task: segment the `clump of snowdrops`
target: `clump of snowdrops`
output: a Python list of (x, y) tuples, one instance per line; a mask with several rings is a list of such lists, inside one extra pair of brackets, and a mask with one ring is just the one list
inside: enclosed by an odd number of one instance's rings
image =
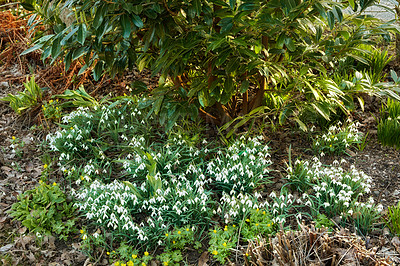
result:
[(315, 153), (319, 155), (330, 154), (338, 155), (347, 153), (347, 149), (349, 149), (355, 145), (360, 143), (362, 139), (363, 134), (358, 131), (356, 123), (351, 123), (344, 125), (339, 121), (338, 123), (329, 127), (327, 131), (321, 134), (317, 134), (312, 140), (312, 147)]

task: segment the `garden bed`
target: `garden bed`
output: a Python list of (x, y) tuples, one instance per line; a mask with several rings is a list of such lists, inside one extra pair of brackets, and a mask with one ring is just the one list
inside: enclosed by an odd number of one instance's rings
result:
[[(39, 54), (12, 57), (28, 48), (28, 38), (22, 37), (20, 28), (26, 21), (13, 20), (4, 37), (0, 81), (0, 98), (21, 93), (24, 81), (47, 88), (33, 107), (21, 112), (0, 100), (0, 260), (5, 265), (170, 265), (178, 264), (201, 265), (400, 265), (399, 209), (394, 208), (400, 196), (400, 163), (398, 150), (382, 146), (378, 139), (377, 127), (381, 107), (387, 100), (365, 95), (365, 113), (358, 107), (333, 128), (316, 127), (313, 131), (303, 132), (293, 121), (283, 126), (258, 120), (251, 126), (236, 127), (232, 138), (216, 126), (201, 120), (179, 119), (170, 131), (165, 129), (160, 117), (150, 113), (151, 106), (143, 104), (128, 83), (155, 89), (159, 79), (148, 71), (131, 70), (115, 80), (106, 76), (95, 82), (87, 71), (79, 80), (76, 75), (82, 66), (79, 62), (66, 72), (62, 61), (49, 68), (39, 60)], [(14, 19), (11, 13), (2, 13), (5, 17)], [(30, 77), (34, 71), (36, 82)]]

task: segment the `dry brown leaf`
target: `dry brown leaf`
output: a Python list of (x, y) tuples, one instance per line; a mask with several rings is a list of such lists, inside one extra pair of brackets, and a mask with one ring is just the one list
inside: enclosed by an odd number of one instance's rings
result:
[(35, 262), (36, 260), (36, 259), (33, 253), (31, 252), (28, 253), (30, 254), (26, 257), (32, 262)]
[(79, 243), (72, 243), (72, 247), (75, 249), (80, 249), (81, 244)]
[(52, 250), (56, 249), (55, 242), (56, 238), (54, 236), (50, 236), (48, 240), (49, 248), (50, 249), (54, 249)]
[(400, 253), (400, 241), (399, 237), (395, 236), (392, 240), (391, 243), (395, 248), (398, 253)]
[(18, 233), (22, 235), (23, 234), (27, 231), (27, 228), (26, 227), (22, 227), (18, 229)]
[(35, 237), (31, 235), (25, 235), (27, 236), (23, 236), (18, 239), (16, 243), (21, 245), (22, 249), (25, 250), (26, 250), (26, 245), (30, 243)]
[(203, 252), (199, 259), (198, 264), (198, 266), (205, 266), (209, 265), (207, 263), (209, 258), (208, 253), (206, 250), (205, 252)]

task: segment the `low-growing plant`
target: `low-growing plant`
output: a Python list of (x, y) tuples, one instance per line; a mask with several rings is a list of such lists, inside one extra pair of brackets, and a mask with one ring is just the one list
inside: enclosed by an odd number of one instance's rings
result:
[(200, 242), (195, 240), (195, 227), (185, 226), (185, 227), (177, 228), (165, 234), (165, 240), (163, 244), (164, 245), (169, 249), (172, 250), (174, 249), (181, 250), (188, 246), (193, 245), (197, 249), (202, 246)]
[(114, 250), (111, 252), (107, 252), (108, 257), (109, 255), (109, 259), (110, 265), (112, 262), (112, 265), (117, 266), (124, 266), (122, 265), (129, 266), (140, 265), (144, 266), (149, 264), (148, 263), (154, 259), (154, 258), (148, 251), (144, 251), (142, 256), (139, 252), (131, 246), (124, 244), (126, 243), (121, 243), (120, 247), (116, 250)]
[(51, 185), (45, 184), (44, 182), (40, 181), (38, 186), (18, 196), (18, 202), (12, 205), (12, 208), (9, 214), (15, 219), (21, 221), (22, 225), (26, 227), (32, 232), (38, 235), (48, 235), (55, 233), (63, 239), (67, 239), (69, 234), (75, 231), (75, 208), (72, 202), (68, 202), (65, 194), (61, 190), (58, 184), (54, 183)]
[(241, 231), (240, 233), (243, 238), (247, 240), (252, 240), (256, 239), (260, 236), (266, 237), (272, 235), (276, 230), (276, 226), (270, 213), (265, 209), (261, 209), (257, 208), (250, 211), (250, 215), (241, 225)]
[(360, 142), (362, 135), (357, 129), (356, 125), (354, 123), (347, 125), (342, 126), (340, 122), (338, 124), (330, 126), (327, 132), (321, 135), (317, 135), (313, 140), (313, 149), (316, 155), (327, 154), (333, 154), (338, 155), (343, 154), (347, 154), (346, 150), (350, 148), (355, 144), (361, 143)]
[[(89, 187), (78, 191), (74, 194), (78, 201), (76, 204), (91, 222), (102, 227), (112, 229), (112, 235), (118, 239), (127, 241), (131, 244), (147, 245), (148, 247), (155, 246), (169, 229), (170, 226), (182, 226), (189, 225), (194, 223), (204, 227), (209, 225), (211, 213), (210, 207), (212, 202), (209, 194), (200, 184), (196, 187), (189, 186), (190, 184), (181, 180), (173, 180), (174, 186), (164, 187), (162, 183), (154, 183), (156, 193), (150, 196), (142, 193), (147, 191), (147, 184), (137, 185), (132, 183), (115, 181), (109, 184), (102, 184), (96, 180)], [(137, 219), (143, 215), (147, 216), (145, 220)], [(159, 174), (155, 176), (154, 181), (160, 180)]]
[(213, 184), (215, 184), (215, 190), (232, 194), (237, 194), (243, 192), (249, 193), (259, 186), (269, 182), (268, 167), (272, 162), (269, 158), (268, 146), (261, 143), (261, 137), (256, 137), (248, 139), (242, 137), (237, 141), (236, 141), (226, 149), (220, 149), (217, 153), (215, 160), (211, 160), (207, 166), (207, 174), (213, 178)]
[(24, 141), (20, 139), (15, 137), (16, 136), (12, 136), (11, 140), (11, 144), (10, 147), (12, 148), (12, 152), (14, 152), (18, 157), (22, 158), (24, 153), (23, 148), (25, 144), (25, 142)]
[(92, 257), (94, 250), (98, 247), (105, 247), (106, 245), (106, 237), (104, 233), (99, 229), (97, 229), (94, 233), (90, 233), (86, 230), (81, 228), (80, 232), (81, 236), (81, 249), (87, 256)]
[(291, 188), (292, 190), (296, 190), (300, 192), (305, 192), (309, 190), (312, 186), (313, 176), (313, 172), (309, 170), (308, 165), (309, 167), (309, 161), (306, 161), (296, 160), (294, 164), (292, 164), (290, 159), (287, 169), (287, 174), (286, 178), (288, 182), (287, 183)]
[(400, 149), (400, 102), (395, 100), (388, 99), (386, 105), (387, 106), (382, 106), (381, 111), (381, 117), (378, 122), (377, 129), (377, 134), (378, 140), (385, 146), (389, 146), (397, 148), (395, 149)]
[(58, 102), (58, 98), (56, 101), (52, 100), (49, 100), (49, 102), (45, 101), (43, 102), (42, 107), (42, 111), (46, 119), (56, 121), (54, 122), (59, 122), (61, 119), (62, 113), (62, 109), (59, 103)]
[(164, 266), (171, 266), (169, 265), (175, 266), (179, 266), (181, 261), (183, 260), (182, 252), (179, 250), (165, 250), (162, 254), (158, 255), (157, 258)]
[(266, 201), (264, 205), (266, 209), (272, 216), (275, 223), (279, 225), (280, 229), (284, 229), (286, 222), (287, 222), (287, 218), (292, 216), (301, 217), (304, 213), (298, 212), (300, 211), (295, 209), (302, 206), (296, 204), (295, 200), (293, 195), (284, 189), (278, 194), (275, 193), (275, 191), (271, 192), (269, 196), (271, 200), (270, 204)]
[(392, 233), (398, 235), (400, 235), (400, 200), (399, 203), (398, 202), (397, 206), (392, 206), (388, 208), (388, 219), (387, 224), (391, 230)]
[(230, 255), (232, 250), (237, 244), (239, 239), (238, 236), (238, 227), (235, 225), (227, 225), (222, 229), (219, 227), (213, 228), (209, 233), (210, 238), (208, 251), (212, 254), (214, 258), (218, 260), (220, 263), (224, 264), (226, 260)]
[(314, 219), (316, 228), (320, 228), (324, 227), (329, 229), (328, 230), (332, 231), (334, 226), (335, 226), (335, 223), (325, 215), (323, 214), (318, 214), (315, 220)]
[(10, 94), (9, 93), (7, 97), (1, 98), (1, 100), (10, 102), (10, 107), (18, 114), (22, 114), (25, 111), (36, 106), (37, 104), (41, 102), (42, 98), (42, 93), (43, 91), (35, 81), (35, 77), (33, 76), (24, 83), (25, 90), (15, 95)]
[(388, 117), (387, 119), (380, 120), (377, 126), (377, 133), (378, 139), (381, 143), (384, 146), (388, 146), (393, 147), (397, 149), (400, 149), (400, 122), (399, 120)]
[(375, 227), (375, 225), (380, 219), (382, 215), (381, 214), (383, 207), (381, 204), (375, 205), (374, 201), (371, 197), (367, 203), (354, 202), (351, 208), (347, 212), (343, 214), (343, 221), (350, 221), (355, 227), (358, 233), (363, 236), (367, 236)]
[(358, 144), (357, 142), (357, 149), (362, 152), (366, 147), (370, 141), (369, 139), (368, 141), (369, 132), (367, 132), (362, 138)]
[[(321, 162), (315, 157), (313, 162), (297, 160), (293, 166), (288, 168), (288, 183), (290, 187), (303, 193), (302, 200), (305, 206), (309, 207), (314, 220), (319, 224), (327, 222), (325, 218), (332, 218), (338, 216), (342, 216), (344, 222), (348, 222), (357, 227), (360, 234), (364, 234), (369, 232), (373, 229), (373, 224), (378, 219), (372, 207), (372, 203), (360, 203), (356, 202), (366, 193), (370, 193), (372, 179), (361, 171), (356, 170), (354, 166), (350, 166), (350, 170), (346, 171), (340, 166), (339, 162), (335, 161), (332, 166), (323, 166)], [(308, 185), (305, 190), (300, 184), (301, 189), (296, 189), (296, 187), (304, 178)], [(353, 217), (353, 213), (363, 213), (362, 215)], [(296, 173), (300, 173), (299, 178)]]

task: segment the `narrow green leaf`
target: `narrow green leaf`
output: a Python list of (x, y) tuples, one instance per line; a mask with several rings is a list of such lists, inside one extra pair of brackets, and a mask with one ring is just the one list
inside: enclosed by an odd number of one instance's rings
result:
[(79, 58), (85, 54), (86, 53), (86, 49), (85, 48), (87, 47), (81, 47), (79, 48), (74, 50), (70, 50), (73, 51), (72, 60), (75, 60)]
[(135, 15), (133, 15), (132, 18), (132, 20), (135, 26), (139, 27), (137, 28), (142, 28), (144, 26), (143, 22), (139, 16)]
[(88, 67), (88, 66), (86, 63), (80, 70), (78, 73), (78, 76), (84, 73)]
[(332, 10), (333, 13), (336, 19), (339, 23), (342, 22), (343, 18), (343, 14), (341, 10), (338, 6), (335, 6)]
[(328, 24), (330, 29), (332, 30), (335, 24), (335, 16), (332, 11), (329, 11), (327, 15), (328, 15), (327, 18)]
[(136, 15), (138, 15), (142, 12), (143, 8), (143, 6), (141, 5), (135, 5), (132, 10)]
[(72, 57), (73, 53), (74, 52), (70, 51), (66, 54), (64, 61), (65, 65), (65, 71), (68, 71), (70, 67), (72, 61)]
[(296, 49), (295, 45), (292, 39), (293, 38), (287, 37), (285, 39), (285, 43), (286, 47), (290, 50), (288, 51), (294, 52)]
[(229, 0), (229, 4), (232, 10), (234, 10), (236, 6), (236, 0)]
[(79, 26), (77, 36), (77, 41), (82, 45), (83, 45), (86, 39), (87, 31), (86, 25), (87, 24), (83, 23)]
[(73, 28), (61, 41), (61, 45), (65, 45), (68, 40), (77, 32), (79, 28), (77, 27)]
[(244, 80), (241, 84), (240, 91), (240, 93), (244, 93), (248, 90), (249, 86), (249, 82), (248, 80)]
[(121, 27), (122, 25), (123, 34), (123, 38), (128, 39), (130, 36), (132, 30), (131, 25), (131, 21), (130, 17), (126, 14), (123, 14), (120, 19)]
[(202, 10), (202, 6), (200, 0), (193, 0), (192, 3), (193, 6), (196, 14), (198, 16), (200, 16)]
[(307, 132), (308, 130), (306, 125), (298, 118), (294, 118), (294, 119), (297, 123), (302, 131)]
[(99, 7), (96, 12), (93, 21), (92, 26), (96, 29), (101, 25), (104, 19), (104, 16), (107, 9), (107, 6), (103, 5), (104, 6)]
[(315, 110), (319, 113), (328, 121), (330, 121), (329, 112), (329, 110), (325, 110), (327, 109), (321, 104), (317, 103), (312, 103), (311, 105), (313, 106)]
[(61, 49), (60, 38), (58, 38), (54, 40), (52, 46), (51, 51), (51, 55), (53, 58), (53, 60), (58, 56), (61, 51)]
[(32, 52), (37, 50), (41, 48), (42, 48), (43, 44), (38, 44), (34, 46), (25, 50), (20, 54), (21, 56)]
[(96, 65), (93, 71), (93, 76), (96, 82), (97, 81), (99, 80), (101, 76), (103, 71), (104, 63), (103, 61), (98, 61), (96, 64)]

